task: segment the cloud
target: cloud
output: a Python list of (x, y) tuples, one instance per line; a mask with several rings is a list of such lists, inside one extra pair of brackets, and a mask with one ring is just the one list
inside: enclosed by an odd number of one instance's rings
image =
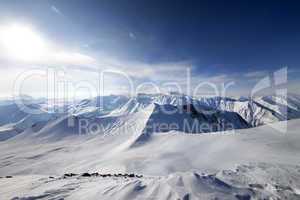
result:
[[(160, 82), (160, 81), (179, 80), (183, 77), (185, 77), (187, 72), (188, 68), (192, 68), (192, 66), (189, 61), (173, 62), (168, 62), (152, 64), (140, 62), (121, 61), (119, 60), (106, 60), (106, 64), (102, 64), (107, 66), (108, 63), (110, 63), (110, 68), (115, 68), (122, 71), (127, 73), (129, 76), (141, 79), (147, 79)], [(101, 59), (103, 63), (103, 61), (105, 59)]]
[[(14, 65), (5, 65), (10, 67), (17, 66), (16, 68), (20, 68), (31, 65), (39, 66), (62, 67), (74, 77), (74, 82), (81, 80), (87, 80), (97, 84), (97, 73), (103, 70), (113, 70), (122, 72), (129, 76), (134, 83), (138, 84), (148, 82), (154, 83), (160, 86), (166, 83), (177, 83), (181, 88), (185, 89), (190, 79), (191, 84), (191, 89), (204, 82), (209, 82), (219, 86), (234, 80), (236, 88), (237, 86), (240, 92), (245, 92), (250, 91), (251, 85), (268, 74), (266, 70), (246, 72), (236, 72), (220, 73), (212, 71), (209, 73), (200, 73), (196, 66), (192, 61), (186, 60), (175, 62), (152, 63), (138, 62), (130, 60), (118, 59), (112, 56), (105, 55), (97, 52), (97, 56), (92, 56), (82, 52), (73, 50), (63, 45), (54, 43), (45, 37), (33, 28), (29, 27), (21, 28), (17, 27), (17, 31), (6, 35), (16, 35), (9, 39), (12, 43), (5, 41), (5, 46), (0, 42), (0, 60), (3, 67), (5, 61)], [(109, 83), (111, 87), (119, 88), (119, 91), (123, 91), (124, 81), (120, 81), (120, 77), (112, 79)], [(23, 34), (19, 35), (20, 31), (25, 31), (28, 36), (26, 41), (22, 41)], [(33, 82), (28, 88), (33, 90), (34, 86), (39, 86), (38, 82)], [(0, 26), (0, 32), (9, 30), (7, 26)], [(129, 33), (129, 37), (133, 39), (137, 37), (133, 33)], [(21, 37), (20, 42), (14, 44), (16, 38), (13, 37)], [(11, 71), (9, 78), (14, 76), (18, 73)], [(211, 91), (211, 87), (206, 91), (203, 87), (203, 93)], [(61, 12), (57, 9), (52, 8), (54, 12)], [(24, 55), (29, 56), (30, 59), (24, 59)], [(4, 92), (5, 88), (0, 87), (0, 91)], [(293, 89), (300, 89), (294, 84)], [(26, 52), (31, 52), (31, 54), (27, 55)], [(7, 80), (1, 82), (4, 83), (9, 81)], [(11, 53), (8, 49), (13, 50)], [(27, 41), (30, 37), (31, 41)], [(76, 73), (72, 72), (76, 69)], [(185, 93), (189, 92), (182, 90)]]
[(13, 56), (9, 56), (11, 57), (6, 56), (3, 50), (0, 50), (0, 61), (2, 64), (7, 63), (13, 64), (16, 66), (40, 65), (43, 66), (68, 66), (68, 65), (72, 66), (93, 65), (95, 65), (96, 61), (93, 57), (74, 51), (70, 51), (60, 48), (56, 48), (47, 51), (41, 55), (35, 58), (31, 58), (30, 60), (25, 60), (21, 58), (17, 58)]
[(255, 71), (249, 72), (245, 74), (244, 73), (244, 77), (251, 78), (261, 78), (269, 74), (268, 73), (266, 70), (261, 70), (259, 71)]
[(76, 51), (70, 50), (65, 47), (52, 42), (46, 38), (38, 31), (37, 31), (32, 27), (28, 25), (20, 24), (12, 24), (8, 25), (0, 25), (0, 58), (1, 62), (13, 63), (16, 65), (43, 65), (47, 66), (52, 65), (91, 65), (96, 63), (96, 60), (92, 57), (83, 53)]
[(66, 51), (59, 51), (61, 52), (56, 52), (51, 55), (50, 53), (50, 58), (48, 58), (49, 63), (51, 63), (51, 59), (53, 63), (59, 65), (59, 64), (68, 65), (92, 65), (96, 63), (96, 60), (93, 58), (87, 55), (76, 52)]
[(134, 40), (136, 39), (136, 35), (134, 33), (130, 32), (129, 33), (129, 37)]
[(62, 13), (56, 6), (52, 5), (51, 8), (51, 10), (57, 14), (62, 15), (64, 15)]

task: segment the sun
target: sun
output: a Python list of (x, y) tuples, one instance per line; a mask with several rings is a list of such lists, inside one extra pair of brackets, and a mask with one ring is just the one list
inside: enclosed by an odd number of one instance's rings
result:
[(7, 55), (14, 58), (14, 59), (18, 59), (26, 61), (34, 61), (41, 60), (46, 50), (46, 43), (40, 35), (36, 32), (29, 26), (22, 25), (16, 24), (0, 27), (0, 44), (4, 50)]

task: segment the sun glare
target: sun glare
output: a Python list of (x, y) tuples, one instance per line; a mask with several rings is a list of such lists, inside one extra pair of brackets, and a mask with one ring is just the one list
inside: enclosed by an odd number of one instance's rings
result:
[(44, 40), (40, 37), (38, 33), (34, 32), (29, 26), (19, 25), (11, 25), (4, 27), (0, 27), (0, 39), (1, 45), (4, 49), (7, 54), (12, 57), (16, 59), (20, 59), (26, 61), (34, 61), (42, 59), (41, 57), (42, 57), (45, 52), (46, 48), (46, 44)]

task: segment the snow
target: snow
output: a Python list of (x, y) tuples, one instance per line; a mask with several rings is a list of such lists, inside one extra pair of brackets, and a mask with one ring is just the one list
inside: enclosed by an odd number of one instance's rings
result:
[(280, 121), (285, 120), (299, 118), (300, 116), (300, 99), (298, 95), (292, 94), (288, 94), (284, 96), (282, 95), (274, 95), (252, 98), (254, 99), (237, 99), (239, 100), (224, 97), (202, 98), (199, 99), (200, 103), (209, 107), (221, 110), (230, 111), (238, 113), (242, 117), (250, 124), (253, 126), (263, 125)]
[[(12, 179), (0, 178), (0, 195), (5, 199), (16, 197), (42, 197), (46, 199), (54, 198), (58, 199), (64, 197), (68, 199), (96, 199), (100, 197), (106, 198), (129, 199), (154, 195), (155, 199), (182, 198), (187, 195), (196, 199), (211, 199), (218, 197), (224, 199), (234, 199), (236, 194), (255, 196), (268, 196), (277, 197), (281, 195), (296, 199), (299, 198), (300, 170), (300, 136), (297, 130), (300, 120), (292, 120), (288, 122), (289, 130), (284, 136), (269, 126), (264, 126), (221, 134), (183, 134), (179, 132), (152, 134), (150, 139), (142, 145), (135, 147), (129, 146), (135, 140), (131, 134), (106, 137), (96, 136), (92, 138), (80, 136), (42, 143), (38, 138), (18, 139), (7, 141), (0, 147), (1, 157), (0, 176), (13, 175)], [(49, 180), (48, 176), (60, 177), (63, 173), (70, 172), (81, 173), (99, 171), (103, 173), (132, 173), (142, 174), (146, 177), (142, 180), (128, 179), (96, 178), (61, 179)], [(248, 184), (261, 184), (263, 188), (253, 192)], [(216, 180), (214, 176), (203, 178), (201, 173), (215, 175), (220, 178)], [(229, 184), (229, 186), (219, 185), (219, 179)], [(134, 119), (141, 118), (141, 113), (137, 113)], [(277, 191), (276, 187), (282, 187), (281, 191)], [(280, 127), (284, 121), (275, 125)]]
[[(115, 96), (111, 96), (107, 99), (115, 101), (106, 110), (93, 107), (90, 101), (84, 99), (71, 114), (56, 115), (52, 113), (35, 116), (28, 115), (7, 121), (3, 120), (0, 137), (8, 135), (0, 144), (0, 199), (133, 199), (265, 199), (300, 199), (300, 120), (296, 119), (245, 129), (224, 130), (215, 132), (196, 134), (179, 129), (155, 130), (149, 131), (146, 127), (153, 122), (162, 123), (179, 123), (184, 119), (193, 119), (190, 114), (185, 112), (181, 113), (176, 112), (167, 117), (160, 109), (177, 109), (186, 104), (177, 103), (178, 96), (153, 96), (139, 97), (128, 102)], [(249, 117), (260, 117), (256, 120), (272, 119), (266, 114), (272, 109), (264, 106), (258, 100), (249, 108), (250, 102), (230, 99), (214, 99), (215, 105), (221, 105), (222, 100), (229, 110), (215, 117), (220, 120), (222, 116), (226, 120), (238, 121), (252, 113)], [(85, 172), (94, 172), (115, 174), (122, 173), (142, 174), (143, 178), (105, 177), (83, 177), (79, 175)], [(101, 129), (96, 131), (92, 134), (81, 134), (78, 129), (78, 123), (79, 119), (86, 119), (90, 123), (101, 125)], [(297, 113), (297, 97), (288, 106)], [(80, 174), (74, 177), (63, 178), (63, 174), (70, 172)], [(204, 114), (201, 122), (206, 122), (215, 119)], [(232, 111), (236, 109), (240, 111), (245, 110), (244, 117)], [(283, 133), (277, 130), (284, 128), (287, 123), (287, 131)], [(22, 127), (21, 132), (15, 133), (17, 127)], [(73, 121), (74, 126), (69, 126), (69, 121)], [(159, 105), (159, 98), (164, 103)], [(12, 178), (5, 177), (12, 174)], [(279, 111), (272, 110), (280, 115)]]
[(65, 178), (60, 176), (23, 175), (10, 178), (0, 178), (1, 197), (4, 199), (96, 199), (122, 199), (126, 200), (139, 199), (156, 199), (160, 200), (171, 199), (197, 199), (201, 200), (214, 199), (226, 199), (230, 200), (235, 199), (300, 199), (299, 188), (299, 174), (300, 166), (295, 167), (287, 165), (272, 165), (264, 163), (244, 165), (237, 166), (234, 169), (222, 170), (215, 174), (209, 174), (194, 172), (179, 172), (164, 176), (148, 176), (128, 178), (120, 177), (113, 175), (109, 177), (102, 177), (98, 176), (88, 177), (83, 177), (79, 175)]

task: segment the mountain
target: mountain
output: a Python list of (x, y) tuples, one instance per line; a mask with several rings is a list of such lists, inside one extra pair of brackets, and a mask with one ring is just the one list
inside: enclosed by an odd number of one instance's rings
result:
[(259, 97), (252, 99), (245, 99), (245, 98), (237, 100), (235, 99), (218, 97), (210, 98), (200, 98), (199, 100), (201, 104), (215, 109), (234, 112), (238, 113), (242, 117), (250, 124), (253, 126), (258, 126), (279, 121), (294, 119), (300, 117), (300, 96), (292, 94), (288, 94), (287, 96), (283, 96), (275, 95), (269, 96)]
[[(160, 132), (176, 131), (180, 131), (184, 133), (201, 133), (221, 131), (254, 127), (285, 120), (300, 118), (300, 98), (298, 95), (290, 94), (285, 97), (277, 95), (259, 97), (252, 99), (245, 98), (237, 99), (221, 97), (198, 98), (176, 93), (170, 94), (140, 94), (134, 97), (130, 97), (121, 95), (113, 95), (81, 100), (74, 103), (66, 102), (61, 104), (47, 105), (48, 100), (42, 99), (35, 99), (27, 97), (28, 96), (16, 98), (24, 103), (23, 107), (11, 100), (0, 101), (0, 140), (5, 140), (14, 137), (28, 129), (28, 131), (54, 133), (58, 127), (63, 127), (67, 130), (60, 136), (79, 135), (79, 123), (84, 121), (90, 124), (98, 124), (100, 127), (98, 131), (102, 134), (111, 128), (125, 123), (134, 114), (144, 110), (152, 105), (153, 109), (150, 113), (143, 131), (144, 135)], [(26, 108), (34, 109), (37, 113), (31, 114), (26, 111)], [(68, 127), (71, 121), (74, 126)], [(54, 131), (49, 131), (51, 126)]]
[(175, 106), (170, 104), (160, 105), (155, 103), (153, 107), (154, 107), (148, 119), (145, 127), (140, 137), (136, 140), (136, 144), (143, 142), (149, 138), (153, 133), (160, 133), (174, 131), (178, 131), (184, 133), (204, 133), (247, 128), (251, 127), (245, 120), (236, 113), (232, 112), (222, 111), (212, 112), (210, 113), (206, 110), (196, 109), (193, 104), (189, 104), (180, 106)]
[[(299, 199), (300, 175), (299, 177), (300, 138), (298, 133), (299, 119), (288, 121), (289, 130), (284, 136), (269, 126), (263, 126), (247, 129), (238, 130), (224, 134), (184, 134), (180, 131), (151, 134), (149, 139), (141, 145), (131, 145), (142, 130), (133, 128), (130, 123), (117, 127), (115, 134), (104, 137), (66, 137), (59, 140), (45, 140), (38, 137), (22, 138), (18, 136), (4, 142), (0, 146), (0, 177), (0, 194), (3, 199), (89, 199), (140, 199), (141, 197), (159, 199), (250, 199)], [(145, 110), (134, 113), (129, 122), (140, 123), (142, 128), (154, 109), (153, 105)], [(131, 178), (119, 177), (119, 173), (124, 174), (132, 173), (142, 175), (141, 179), (135, 176)], [(80, 174), (98, 172), (100, 176), (85, 177)], [(65, 177), (64, 173), (75, 173), (74, 177)], [(284, 124), (279, 122), (275, 126), (279, 128)], [(55, 122), (49, 130), (56, 126)], [(57, 128), (57, 132), (65, 130)], [(4, 178), (9, 175), (13, 176), (10, 178)]]
[[(157, 199), (299, 199), (300, 178), (299, 174), (300, 140), (298, 132), (300, 119), (293, 119), (299, 116), (299, 98), (295, 95), (286, 97), (280, 96), (268, 96), (251, 99), (238, 99), (218, 97), (210, 98), (198, 98), (177, 94), (141, 94), (135, 97), (113, 95), (78, 101), (74, 103), (58, 104), (47, 106), (44, 101), (27, 100), (24, 107), (11, 101), (0, 103), (0, 161), (0, 195), (2, 199), (100, 199), (138, 199), (142, 198)], [(25, 107), (35, 109), (39, 113), (33, 114), (27, 113)], [(284, 134), (278, 131), (285, 128), (286, 123), (288, 128)], [(88, 177), (81, 175), (95, 173), (96, 175)], [(271, 122), (273, 126), (263, 126)], [(287, 119), (291, 119), (286, 122), (278, 122)], [(72, 177), (64, 176), (73, 173)]]
[[(0, 141), (8, 139), (15, 136), (29, 128), (36, 127), (33, 129), (37, 129), (36, 124), (41, 124), (46, 125), (46, 123), (53, 119), (54, 119), (60, 115), (59, 113), (51, 113), (43, 109), (39, 104), (35, 104), (27, 102), (27, 104), (19, 105), (12, 101), (5, 104), (0, 104)], [(30, 109), (34, 110), (34, 113), (28, 113), (26, 109)]]

